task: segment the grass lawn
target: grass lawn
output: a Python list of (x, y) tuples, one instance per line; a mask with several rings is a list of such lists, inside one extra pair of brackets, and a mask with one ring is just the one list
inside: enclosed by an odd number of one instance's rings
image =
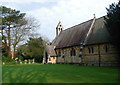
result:
[(3, 65), (3, 70), (2, 68), (3, 76), (3, 83), (118, 83), (118, 69), (116, 68), (104, 67), (100, 67), (84, 66), (71, 65), (59, 64), (48, 64), (44, 65), (40, 64), (32, 64), (30, 65)]
[(0, 85), (2, 82), (2, 66), (0, 64)]

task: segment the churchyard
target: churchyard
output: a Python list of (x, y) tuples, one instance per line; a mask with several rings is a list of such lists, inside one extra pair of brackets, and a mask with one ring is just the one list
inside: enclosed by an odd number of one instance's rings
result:
[[(79, 24), (72, 27), (68, 30), (64, 30), (61, 24), (57, 25), (57, 29), (52, 27), (52, 29), (56, 29), (56, 38), (51, 42), (48, 38), (44, 37), (38, 32), (38, 28), (42, 28), (38, 20), (31, 17), (26, 18), (26, 13), (21, 13), (21, 11), (16, 9), (9, 8), (5, 6), (1, 6), (2, 11), (2, 16), (0, 17), (2, 22), (1, 28), (0, 43), (2, 54), (2, 56), (0, 56), (0, 84), (3, 83), (3, 84), (7, 83), (6, 85), (10, 83), (12, 83), (11, 85), (18, 83), (21, 85), (24, 83), (31, 83), (34, 85), (34, 83), (68, 83), (68, 85), (71, 83), (92, 83), (99, 84), (97, 83), (106, 84), (114, 84), (118, 85), (119, 82), (120, 84), (119, 77), (119, 68), (117, 67), (112, 67), (112, 64), (110, 64), (110, 67), (105, 66), (101, 67), (98, 67), (102, 65), (100, 65), (101, 60), (102, 60), (109, 63), (109, 58), (111, 63), (115, 63), (112, 61), (117, 61), (118, 63), (118, 57), (120, 45), (120, 34), (119, 32), (120, 22), (118, 22), (120, 18), (120, 0), (117, 5), (114, 3), (110, 5), (110, 8), (107, 8), (107, 15), (105, 14), (102, 19), (98, 18), (94, 15), (94, 18), (86, 22)], [(70, 58), (70, 61), (73, 63), (71, 60), (75, 60), (75, 57), (79, 57), (76, 60), (81, 59), (78, 61), (83, 62), (81, 58), (86, 58), (83, 56), (87, 54), (86, 61), (87, 61), (86, 65), (88, 64), (88, 61), (92, 61), (95, 60), (95, 63), (99, 62), (99, 66), (86, 66), (65, 64), (43, 64), (43, 57), (46, 57), (46, 62), (44, 63), (47, 63), (47, 59), (51, 61), (51, 58), (48, 57), (53, 57), (54, 61), (56, 61), (56, 56), (60, 57), (62, 61), (64, 57), (68, 57), (68, 62)], [(48, 18), (44, 23), (48, 23), (45, 28), (45, 32), (51, 30), (47, 30), (47, 28), (51, 28), (49, 21), (55, 21), (56, 24), (56, 20), (52, 19), (54, 20)], [(50, 53), (47, 49), (45, 53), (45, 49), (46, 45), (53, 45), (50, 51)], [(84, 54), (84, 49), (82, 48), (86, 46), (87, 52)], [(66, 19), (70, 19), (74, 22), (75, 21), (71, 19), (71, 14), (70, 17), (66, 17)], [(88, 13), (87, 9), (85, 13), (91, 16), (92, 15)], [(51, 34), (46, 34), (49, 36), (47, 37), (52, 37)], [(24, 10), (25, 8), (26, 7), (20, 5)], [(101, 22), (101, 21), (105, 20), (106, 22), (105, 23)], [(45, 12), (45, 16), (42, 16), (45, 18), (46, 14), (46, 10)], [(105, 29), (108, 30), (108, 35)], [(33, 13), (34, 14), (40, 15), (41, 14)], [(66, 24), (71, 24), (68, 22), (66, 22)], [(79, 45), (80, 48), (75, 47)], [(92, 7), (94, 3), (92, 3), (91, 6)], [(81, 13), (76, 15), (78, 15), (83, 14), (80, 12)], [(82, 18), (82, 16), (79, 16), (79, 18)], [(113, 57), (117, 55), (117, 58)], [(75, 4), (72, 6), (74, 10), (73, 6), (77, 4)], [(75, 15), (73, 14), (73, 19)], [(71, 5), (70, 1), (66, 3), (70, 2), (70, 6)], [(71, 49), (67, 49), (65, 48), (70, 48)], [(16, 6), (18, 6), (16, 2)], [(80, 9), (82, 8), (84, 7), (80, 7)], [(73, 11), (71, 10), (71, 12), (75, 12)], [(57, 5), (61, 6), (60, 4)], [(112, 37), (108, 36), (111, 35)], [(87, 5), (84, 6), (87, 7)], [(62, 19), (61, 16), (60, 19)], [(98, 57), (99, 56), (99, 58), (95, 58)], [(51, 8), (53, 7), (48, 7)], [(58, 8), (60, 7), (55, 7)], [(93, 12), (96, 13), (98, 12)], [(57, 14), (52, 14), (55, 15)], [(87, 17), (89, 16), (84, 16)], [(69, 20), (64, 20), (67, 21)], [(106, 26), (103, 25), (105, 24)], [(53, 35), (52, 31), (51, 32)], [(55, 55), (52, 54), (54, 53)], [(53, 55), (48, 55), (51, 54)], [(90, 64), (93, 65), (95, 64)]]
[(18, 64), (16, 65), (12, 64), (7, 65), (3, 65), (2, 70), (2, 83), (118, 83), (118, 68), (114, 67), (105, 67), (81, 66), (76, 65), (62, 64), (42, 64), (36, 63), (32, 64), (26, 63), (28, 64)]

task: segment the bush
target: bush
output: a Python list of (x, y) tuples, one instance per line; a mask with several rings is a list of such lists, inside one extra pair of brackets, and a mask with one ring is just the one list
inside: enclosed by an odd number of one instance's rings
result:
[(35, 62), (40, 63), (42, 63), (43, 59), (43, 57), (35, 57), (34, 60), (35, 58)]
[(23, 61), (24, 60), (23, 56), (18, 56), (19, 59)]
[(12, 62), (5, 62), (5, 65), (11, 65), (18, 64), (14, 61), (10, 61)]
[(12, 61), (11, 57), (2, 56), (2, 61), (5, 62), (11, 62)]

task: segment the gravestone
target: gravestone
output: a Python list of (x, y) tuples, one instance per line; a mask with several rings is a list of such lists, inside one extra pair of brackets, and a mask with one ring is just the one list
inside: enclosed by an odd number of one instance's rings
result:
[(32, 62), (34, 65), (34, 58)]
[(3, 62), (3, 65), (5, 65), (5, 62)]
[(31, 64), (30, 59), (29, 60), (29, 64)]
[(23, 60), (25, 61), (25, 64), (27, 64), (27, 60)]

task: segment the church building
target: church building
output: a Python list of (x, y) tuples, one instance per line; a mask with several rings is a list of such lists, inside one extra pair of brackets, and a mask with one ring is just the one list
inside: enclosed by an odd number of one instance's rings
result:
[(46, 45), (45, 50), (45, 58), (44, 56), (45, 63), (61, 63), (78, 64), (84, 65), (101, 66), (115, 66), (118, 64), (117, 60), (118, 54), (115, 47), (110, 42), (110, 37), (109, 33), (106, 28), (104, 22), (104, 17), (96, 18), (94, 14), (94, 18), (87, 21), (71, 27), (64, 30), (64, 29), (61, 22), (59, 22), (56, 28), (56, 36), (54, 40), (53, 40), (51, 45)]

